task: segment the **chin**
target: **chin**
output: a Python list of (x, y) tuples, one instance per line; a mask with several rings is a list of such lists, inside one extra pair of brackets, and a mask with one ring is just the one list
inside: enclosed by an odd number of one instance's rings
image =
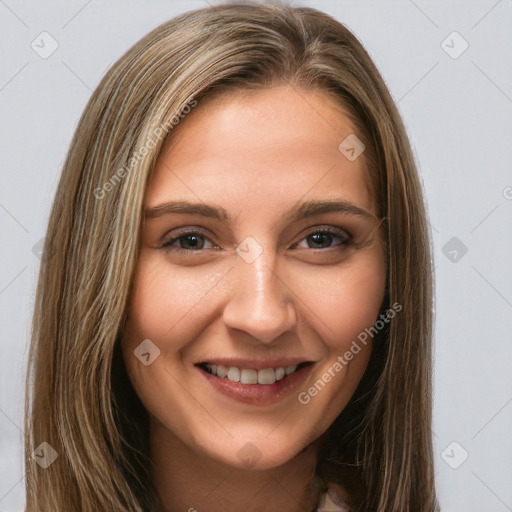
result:
[(305, 441), (302, 444), (298, 442), (290, 445), (290, 439), (272, 439), (262, 437), (259, 441), (250, 441), (232, 440), (226, 450), (221, 448), (217, 449), (209, 444), (207, 456), (232, 467), (249, 470), (263, 471), (283, 466), (307, 450), (313, 443)]

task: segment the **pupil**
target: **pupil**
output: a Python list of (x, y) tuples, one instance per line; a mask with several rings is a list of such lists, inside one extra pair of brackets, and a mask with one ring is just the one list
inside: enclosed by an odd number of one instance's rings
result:
[(181, 237), (185, 239), (185, 245), (189, 245), (192, 248), (200, 248), (202, 247), (197, 247), (201, 245), (199, 239), (200, 238), (193, 234), (189, 234)]
[[(328, 247), (330, 243), (330, 241), (331, 235), (330, 235), (326, 233), (318, 233), (311, 235), (314, 244), (320, 244), (320, 246), (324, 247)], [(327, 242), (322, 244), (322, 237), (324, 242)]]

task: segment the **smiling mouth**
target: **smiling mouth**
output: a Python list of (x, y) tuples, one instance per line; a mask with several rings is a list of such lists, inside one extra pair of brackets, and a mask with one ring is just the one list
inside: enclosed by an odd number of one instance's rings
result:
[(242, 368), (234, 366), (227, 366), (208, 363), (200, 363), (196, 365), (212, 376), (235, 383), (250, 385), (271, 385), (284, 379), (294, 374), (304, 367), (314, 364), (310, 361), (301, 363), (296, 365), (264, 368), (259, 370), (251, 368)]

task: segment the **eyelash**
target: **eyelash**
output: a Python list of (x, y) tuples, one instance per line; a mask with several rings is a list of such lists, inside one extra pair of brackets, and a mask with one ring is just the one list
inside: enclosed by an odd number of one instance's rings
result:
[[(318, 234), (325, 234), (332, 235), (342, 241), (334, 246), (328, 247), (308, 248), (311, 249), (316, 249), (325, 250), (337, 248), (345, 248), (353, 244), (353, 238), (348, 232), (340, 228), (330, 227), (324, 227), (320, 226), (311, 231), (298, 242), (292, 245), (294, 249), (299, 243), (313, 235)], [(183, 253), (200, 253), (206, 249), (184, 249), (180, 247), (173, 247), (173, 244), (179, 240), (179, 239), (188, 235), (195, 235), (204, 238), (214, 244), (214, 242), (199, 229), (194, 230), (188, 229), (190, 230), (185, 230), (162, 244), (161, 248), (168, 251), (177, 251)]]

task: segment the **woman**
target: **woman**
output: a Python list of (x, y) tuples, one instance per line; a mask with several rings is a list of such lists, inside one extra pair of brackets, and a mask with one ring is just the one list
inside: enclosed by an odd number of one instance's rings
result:
[(245, 3), (222, 5), (187, 13), (155, 29), (132, 48), (109, 71), (88, 103), (72, 142), (50, 218), (34, 316), (26, 415), (27, 511), (128, 511), (225, 510), (350, 511), (437, 511), (431, 440), (431, 378), (432, 278), (430, 243), (421, 189), (404, 127), (382, 79), (363, 47), (343, 25), (313, 9)]

